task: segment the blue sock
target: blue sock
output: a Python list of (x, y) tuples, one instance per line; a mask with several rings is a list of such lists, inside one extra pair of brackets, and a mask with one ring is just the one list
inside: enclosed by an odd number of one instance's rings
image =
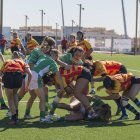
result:
[(122, 106), (121, 101), (121, 96), (119, 99), (115, 99), (115, 103), (116, 102), (118, 108), (121, 108), (122, 114), (122, 116), (128, 116), (126, 112), (126, 111), (125, 107)]
[(125, 107), (121, 107), (122, 115), (123, 116), (128, 116), (126, 111)]

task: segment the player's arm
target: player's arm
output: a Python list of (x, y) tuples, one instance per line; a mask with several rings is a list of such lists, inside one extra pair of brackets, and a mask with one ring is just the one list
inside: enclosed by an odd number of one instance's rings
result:
[(19, 40), (21, 39), (17, 39), (16, 41), (17, 43), (20, 47), (23, 52), (24, 56), (26, 53), (26, 51), (21, 41)]
[(105, 77), (100, 77), (96, 78), (92, 78), (92, 82), (102, 82), (103, 81)]
[(55, 82), (59, 84), (60, 88), (60, 92), (64, 93), (62, 92), (64, 92), (64, 87), (62, 77), (61, 77), (57, 63), (53, 60), (52, 61), (50, 66), (50, 70), (54, 75)]
[(0, 53), (0, 58), (4, 64), (5, 60), (1, 52)]
[(62, 61), (58, 59), (56, 61), (59, 65), (63, 67), (67, 70), (69, 70), (71, 67), (71, 65), (69, 65)]
[(99, 96), (95, 95), (96, 98), (104, 100), (112, 100), (120, 98), (119, 93), (113, 93), (108, 96)]
[(58, 91), (63, 93), (64, 91), (64, 87), (62, 77), (60, 76), (60, 72), (58, 70), (55, 74), (55, 79), (56, 83), (59, 83), (60, 91)]
[(29, 67), (25, 67), (25, 72), (26, 72), (28, 76), (28, 80), (26, 85), (25, 90), (28, 91), (28, 89), (32, 76), (32, 75), (31, 71)]

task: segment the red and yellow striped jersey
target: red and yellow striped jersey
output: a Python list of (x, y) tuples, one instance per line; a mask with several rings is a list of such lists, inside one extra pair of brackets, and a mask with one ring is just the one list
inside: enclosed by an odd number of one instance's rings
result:
[(132, 75), (133, 74), (129, 73), (127, 74), (117, 74), (113, 76), (109, 76), (114, 82), (114, 88), (112, 89), (113, 88), (107, 89), (108, 94), (109, 93), (119, 93), (119, 92), (128, 90), (131, 86), (132, 82), (131, 83)]
[(72, 48), (77, 46), (77, 42), (75, 41), (73, 42), (68, 42), (68, 48)]
[(14, 59), (12, 60), (7, 60), (3, 65), (0, 71), (4, 73), (7, 72), (15, 72), (19, 71), (23, 73), (25, 71), (25, 67), (29, 67), (30, 66), (23, 61), (19, 59)]
[(110, 75), (114, 75), (118, 73), (119, 73), (120, 69), (122, 65), (120, 62), (112, 61), (95, 61), (94, 63), (93, 61), (93, 66), (95, 66), (95, 69), (94, 76), (102, 76), (103, 74)]
[(76, 81), (78, 76), (79, 76), (84, 68), (83, 66), (77, 66), (79, 65), (75, 66), (77, 65), (72, 65), (71, 69), (67, 70), (65, 70), (65, 69), (61, 67), (59, 68), (60, 74), (61, 75), (63, 80), (64, 86), (65, 87), (73, 81)]
[(86, 40), (85, 39), (79, 42), (77, 42), (77, 46), (79, 46), (83, 48), (85, 52), (89, 51), (92, 47), (90, 43)]
[(27, 41), (27, 48), (31, 51), (39, 45), (37, 41), (36, 40), (32, 38), (31, 40)]
[(10, 47), (12, 48), (13, 47), (19, 47), (21, 44), (22, 46), (22, 44), (19, 38), (17, 36), (17, 38), (12, 40), (11, 43)]

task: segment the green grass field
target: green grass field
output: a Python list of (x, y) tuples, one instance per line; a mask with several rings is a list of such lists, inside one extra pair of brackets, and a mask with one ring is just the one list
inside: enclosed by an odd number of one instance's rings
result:
[[(19, 105), (19, 113), (20, 123), (17, 125), (12, 126), (7, 124), (8, 120), (5, 116), (6, 111), (4, 111), (0, 110), (0, 140), (129, 140), (139, 140), (140, 138), (140, 119), (139, 121), (135, 121), (133, 120), (135, 116), (132, 113), (128, 112), (129, 116), (129, 119), (124, 121), (117, 121), (115, 120), (121, 116), (114, 116), (114, 114), (116, 110), (116, 106), (114, 102), (112, 101), (107, 101), (110, 105), (112, 108), (112, 124), (108, 124), (101, 122), (92, 121), (92, 122), (87, 121), (73, 122), (56, 122), (52, 124), (40, 124), (39, 119), (39, 113), (38, 102), (35, 102), (31, 111), (31, 114), (36, 117), (35, 118), (30, 120), (24, 120), (23, 118), (26, 105), (26, 102), (20, 102)], [(109, 54), (95, 54), (93, 59), (99, 60), (97, 59), (104, 60), (102, 59), (110, 60), (114, 60), (122, 62), (128, 69), (130, 72), (134, 73), (134, 75), (140, 76), (140, 56), (125, 55), (115, 54), (112, 56)], [(55, 94), (53, 91), (53, 86), (50, 90), (49, 95), (49, 102), (51, 102)], [(69, 112), (66, 111), (57, 109), (56, 113), (62, 116)], [(23, 101), (27, 101), (28, 97), (29, 97), (28, 92), (25, 97), (21, 100)], [(101, 91), (98, 95), (105, 95), (105, 91)], [(10, 56), (6, 56), (7, 59)], [(138, 95), (138, 96), (140, 100), (140, 95)]]

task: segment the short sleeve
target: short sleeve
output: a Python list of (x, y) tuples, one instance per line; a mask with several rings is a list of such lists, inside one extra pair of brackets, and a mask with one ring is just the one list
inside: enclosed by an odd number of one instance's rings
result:
[(58, 70), (59, 72), (59, 70), (58, 66), (56, 62), (52, 60), (52, 61), (50, 65), (50, 70), (53, 74), (57, 72)]
[(17, 37), (16, 42), (18, 45), (22, 45), (22, 44), (19, 38), (18, 39)]
[(37, 62), (38, 58), (38, 49), (34, 49), (31, 53), (27, 59), (27, 63), (30, 64), (28, 63), (35, 64)]
[(91, 49), (92, 47), (90, 43), (86, 40), (84, 41), (86, 48)]
[(70, 53), (68, 53), (60, 57), (60, 60), (68, 64), (72, 64), (72, 54)]

